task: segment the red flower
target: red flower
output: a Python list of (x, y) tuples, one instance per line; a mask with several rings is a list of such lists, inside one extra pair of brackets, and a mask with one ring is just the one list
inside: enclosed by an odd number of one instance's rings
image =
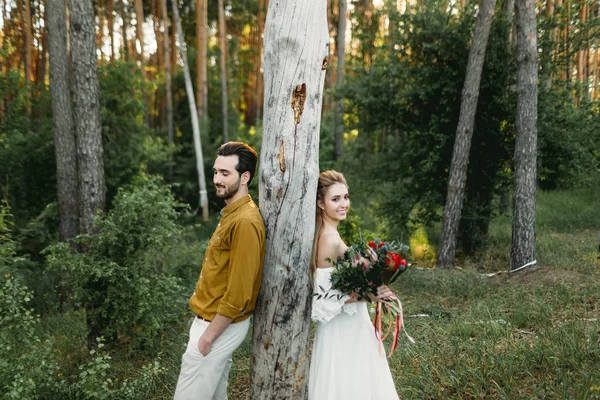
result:
[(400, 267), (402, 260), (399, 254), (391, 252), (388, 252), (386, 255), (385, 262), (388, 267), (395, 271)]
[(377, 245), (374, 241), (369, 241), (368, 244), (368, 246), (374, 249), (377, 249), (378, 246)]
[(384, 242), (380, 242), (378, 246), (379, 248), (385, 245), (385, 243)]

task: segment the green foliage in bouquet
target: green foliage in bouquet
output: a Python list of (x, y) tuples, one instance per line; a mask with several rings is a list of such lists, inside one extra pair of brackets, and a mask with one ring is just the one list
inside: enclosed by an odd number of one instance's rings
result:
[(362, 238), (356, 243), (351, 245), (346, 251), (343, 256), (338, 258), (334, 263), (331, 259), (326, 260), (331, 263), (333, 267), (331, 282), (333, 287), (344, 294), (356, 294), (358, 299), (368, 299), (370, 294), (376, 294), (378, 285), (393, 283), (406, 269), (409, 265), (405, 258), (409, 251), (409, 246), (395, 241), (385, 242), (378, 239), (366, 243)]

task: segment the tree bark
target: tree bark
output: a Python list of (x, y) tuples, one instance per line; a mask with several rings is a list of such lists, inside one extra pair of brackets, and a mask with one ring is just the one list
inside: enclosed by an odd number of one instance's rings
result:
[(44, 1), (44, 11), (43, 16), (44, 26), (41, 33), (41, 39), (39, 51), (38, 61), (38, 65), (36, 69), (36, 84), (41, 85), (45, 84), (47, 61), (48, 37), (48, 31), (47, 2)]
[(447, 197), (444, 212), (442, 230), (437, 257), (437, 266), (441, 268), (449, 268), (454, 266), (457, 236), (464, 198), (468, 164), (480, 86), (481, 77), (490, 28), (493, 19), (496, 0), (481, 0), (480, 7), (475, 27), (473, 41), (469, 51), (468, 63), (461, 101), (461, 106), (449, 176)]
[(261, 400), (306, 399), (309, 357), (311, 289), (308, 271), (313, 240), (316, 191), (319, 170), (318, 163), (318, 150), (323, 89), (329, 42), (326, 15), (326, 0), (283, 0), (269, 3), (264, 40), (264, 69), (265, 91), (263, 132), (259, 177), (259, 205), (266, 225), (267, 241), (263, 278), (254, 321), (253, 336), (253, 353), (251, 363), (251, 398)]
[(262, 117), (262, 110), (264, 98), (263, 60), (263, 37), (266, 14), (265, 11), (265, 7), (267, 0), (259, 0), (258, 19), (257, 18), (258, 27), (257, 54), (258, 52), (257, 63), (255, 68), (256, 80), (256, 99), (254, 103), (256, 108), (254, 114), (258, 124)]
[[(196, 84), (197, 93), (196, 91), (197, 113), (201, 121), (207, 116), (208, 93), (207, 80), (207, 47), (208, 25), (207, 17), (208, 13), (207, 4), (208, 6), (208, 0), (197, 0), (196, 9), (196, 25), (197, 47), (196, 71), (197, 75), (196, 79), (197, 85)], [(205, 128), (204, 122), (201, 127)]]
[(227, 55), (226, 27), (223, 0), (218, 0), (218, 10), (219, 32), (220, 56), (220, 66), (221, 88), (222, 112), (222, 140), (224, 143), (229, 141), (228, 128), (228, 105), (227, 82), (227, 71), (226, 67)]
[(66, 18), (65, 0), (47, 0), (47, 11), (50, 69), (50, 86), (56, 162), (57, 184), (57, 197), (59, 213), (59, 236), (61, 241), (66, 241), (78, 235), (78, 204), (76, 142), (73, 124), (73, 117), (71, 105), (67, 45)]
[(99, 88), (96, 59), (96, 41), (94, 15), (92, 0), (70, 1), (70, 24), (72, 63), (74, 117), (77, 148), (78, 169), (79, 225), (80, 234), (89, 234), (94, 232), (94, 226), (93, 221), (98, 211), (103, 209), (105, 205), (105, 187), (100, 115)]
[(30, 89), (32, 73), (32, 50), (33, 46), (31, 13), (29, 0), (23, 0), (23, 8), (22, 12), (24, 36), (24, 60), (25, 78), (27, 94), (26, 98), (27, 110), (27, 114), (31, 116), (31, 102)]
[[(345, 73), (345, 41), (347, 4), (347, 0), (339, 0), (339, 10), (337, 31), (336, 40), (336, 55), (337, 61), (336, 84), (336, 89), (340, 89), (344, 85)], [(344, 99), (339, 99), (335, 101), (334, 110), (334, 158), (337, 160), (341, 158), (343, 150), (343, 135), (344, 125), (343, 121), (344, 107)]]
[(114, 28), (114, 0), (107, 0), (107, 17), (108, 31), (110, 46), (110, 60), (112, 63), (115, 59), (115, 51)]
[[(165, 80), (165, 86), (167, 101), (167, 134), (168, 144), (171, 148), (174, 142), (173, 131), (173, 106), (171, 82), (171, 66), (170, 43), (170, 38), (168, 30), (169, 19), (167, 9), (167, 4), (166, 0), (161, 0), (162, 24), (162, 34), (164, 50)], [(169, 156), (169, 162), (168, 181), (172, 182), (173, 168), (172, 156)]]
[(187, 61), (186, 46), (182, 30), (178, 11), (178, 7), (175, 0), (172, 3), (173, 16), (175, 23), (180, 46), (180, 54), (183, 64), (184, 76), (192, 123), (194, 146), (196, 157), (196, 166), (198, 175), (199, 189), (200, 206), (202, 210), (203, 221), (208, 221), (208, 204), (206, 180), (204, 168), (204, 164), (202, 147), (200, 135), (199, 119), (197, 113), (192, 82), (190, 73)]
[(142, 0), (135, 0), (136, 27), (136, 34), (140, 49), (138, 60), (143, 63), (144, 59), (144, 40), (143, 27), (142, 25), (144, 21), (144, 16), (143, 5)]
[(538, 72), (536, 15), (535, 2), (531, 0), (516, 0), (517, 44), (518, 48), (516, 138), (514, 160), (514, 186), (511, 261), (511, 269), (516, 269), (536, 260), (536, 170), (537, 148), (537, 88)]

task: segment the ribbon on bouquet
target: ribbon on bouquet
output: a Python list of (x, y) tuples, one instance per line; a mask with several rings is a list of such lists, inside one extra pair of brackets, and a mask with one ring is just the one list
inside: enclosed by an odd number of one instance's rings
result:
[[(404, 327), (403, 312), (402, 304), (396, 296), (386, 299), (386, 301), (377, 303), (376, 312), (374, 322), (375, 334), (379, 343), (379, 352), (383, 347), (383, 342), (389, 335), (393, 327), (392, 345), (387, 358), (391, 357), (397, 346), (399, 333)], [(394, 318), (394, 322), (391, 322), (388, 326), (385, 335), (383, 335), (382, 322), (383, 306)], [(404, 330), (404, 332), (410, 342), (414, 344), (415, 340)]]

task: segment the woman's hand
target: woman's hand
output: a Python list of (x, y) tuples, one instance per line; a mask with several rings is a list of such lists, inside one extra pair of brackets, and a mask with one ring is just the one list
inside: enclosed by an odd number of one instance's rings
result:
[(389, 298), (396, 298), (395, 294), (386, 285), (382, 285), (377, 288), (377, 295), (370, 293), (369, 292), (369, 296), (372, 302), (381, 302)]

